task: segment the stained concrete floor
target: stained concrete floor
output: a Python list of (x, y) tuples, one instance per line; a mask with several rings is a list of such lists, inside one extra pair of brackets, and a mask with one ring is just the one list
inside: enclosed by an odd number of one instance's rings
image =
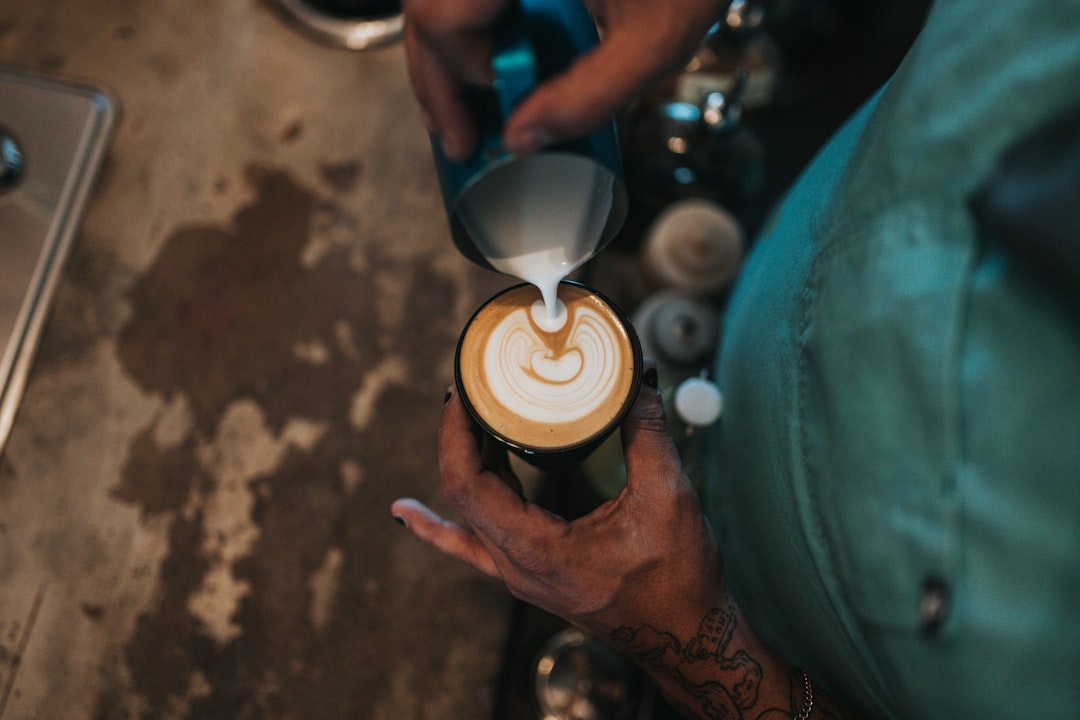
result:
[(258, 0), (5, 0), (0, 6), (0, 66), (92, 82), (109, 89), (121, 103), (121, 116), (59, 288), (24, 400), (0, 464), (0, 718), (58, 720), (148, 718), (434, 719), (490, 717), (511, 605), (502, 588), (417, 542), (389, 518), (387, 506), (397, 495), (415, 495), (438, 506), (435, 431), (457, 335), (469, 313), (507, 280), (466, 264), (449, 242), (426, 139), (407, 82), (401, 46), (351, 53), (310, 43)]

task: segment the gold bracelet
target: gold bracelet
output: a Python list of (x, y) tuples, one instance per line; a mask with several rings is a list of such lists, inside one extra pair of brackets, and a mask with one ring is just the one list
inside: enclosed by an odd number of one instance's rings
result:
[(801, 709), (797, 715), (793, 716), (793, 720), (809, 720), (814, 702), (814, 697), (813, 686), (809, 677), (806, 671), (802, 669), (802, 674), (804, 689), (804, 697)]

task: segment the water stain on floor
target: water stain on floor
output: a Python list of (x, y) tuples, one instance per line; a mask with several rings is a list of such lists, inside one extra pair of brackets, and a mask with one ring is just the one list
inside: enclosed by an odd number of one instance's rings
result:
[[(169, 518), (169, 552), (159, 571), (157, 603), (141, 615), (122, 652), (129, 688), (109, 688), (99, 696), (95, 716), (101, 720), (125, 717), (256, 718), (358, 717), (391, 683), (384, 657), (390, 635), (385, 608), (397, 602), (391, 556), (382, 550), (391, 522), (370, 522), (372, 503), (386, 508), (393, 497), (433, 485), (434, 428), (446, 379), (432, 372), (431, 347), (453, 346), (439, 309), (453, 306), (454, 287), (422, 258), (409, 262), (389, 259), (376, 247), (363, 247), (370, 276), (360, 275), (341, 248), (323, 253), (313, 266), (302, 262), (313, 222), (326, 203), (283, 171), (255, 167), (247, 173), (255, 198), (237, 211), (228, 226), (199, 225), (177, 229), (130, 293), (134, 314), (119, 336), (118, 354), (125, 368), (145, 392), (161, 396), (167, 409), (132, 443), (115, 498), (137, 507), (145, 518)], [(380, 329), (374, 275), (388, 273), (422, 293), (403, 292), (405, 325)], [(338, 186), (363, 180), (361, 174), (339, 168), (328, 181)], [(428, 633), (434, 618), (418, 618), (416, 632)], [(431, 426), (431, 442), (418, 428)], [(436, 677), (439, 667), (419, 668)], [(140, 702), (120, 699), (134, 693)]]

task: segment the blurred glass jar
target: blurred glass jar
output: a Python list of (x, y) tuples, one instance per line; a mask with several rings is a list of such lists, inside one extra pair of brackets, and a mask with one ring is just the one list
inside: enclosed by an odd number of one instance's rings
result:
[(551, 637), (542, 650), (536, 664), (534, 679), (539, 718), (543, 720), (630, 720), (634, 713), (634, 700), (637, 671), (628, 659), (600, 642), (576, 629), (568, 628)]
[(767, 31), (765, 25), (766, 13), (757, 0), (733, 0), (723, 18), (710, 29), (691, 58), (685, 66), (656, 85), (641, 101), (642, 108), (670, 102), (681, 102), (697, 105), (710, 93), (732, 94), (739, 80), (740, 73), (747, 75), (741, 104), (749, 111), (767, 105), (774, 97), (782, 64), (782, 52)]
[(669, 289), (707, 298), (717, 298), (728, 290), (740, 269), (746, 246), (745, 235), (739, 222), (728, 210), (707, 198), (692, 198), (671, 203), (657, 215), (646, 231), (641, 253), (641, 264), (644, 276), (658, 289)]
[(737, 213), (739, 207), (762, 188), (764, 173), (764, 150), (758, 137), (742, 123), (742, 97), (748, 85), (748, 75), (741, 72), (730, 92), (710, 92), (697, 103), (671, 101), (640, 109), (632, 125), (625, 130), (625, 160), (627, 181), (636, 200), (652, 212), (657, 212), (674, 201), (695, 197), (706, 197)]

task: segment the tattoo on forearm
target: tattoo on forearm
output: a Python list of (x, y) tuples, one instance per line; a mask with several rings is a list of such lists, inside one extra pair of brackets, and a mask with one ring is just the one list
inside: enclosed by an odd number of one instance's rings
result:
[(677, 709), (686, 717), (707, 720), (743, 720), (748, 717), (761, 718), (780, 712), (779, 708), (757, 708), (763, 666), (743, 650), (730, 651), (729, 646), (736, 629), (737, 617), (734, 607), (730, 604), (724, 608), (713, 608), (701, 622), (697, 634), (683, 643), (673, 634), (645, 625), (634, 628), (623, 626), (612, 633), (611, 640), (624, 652), (644, 667), (649, 667), (674, 679), (685, 693), (685, 699), (671, 699), (680, 705)]

